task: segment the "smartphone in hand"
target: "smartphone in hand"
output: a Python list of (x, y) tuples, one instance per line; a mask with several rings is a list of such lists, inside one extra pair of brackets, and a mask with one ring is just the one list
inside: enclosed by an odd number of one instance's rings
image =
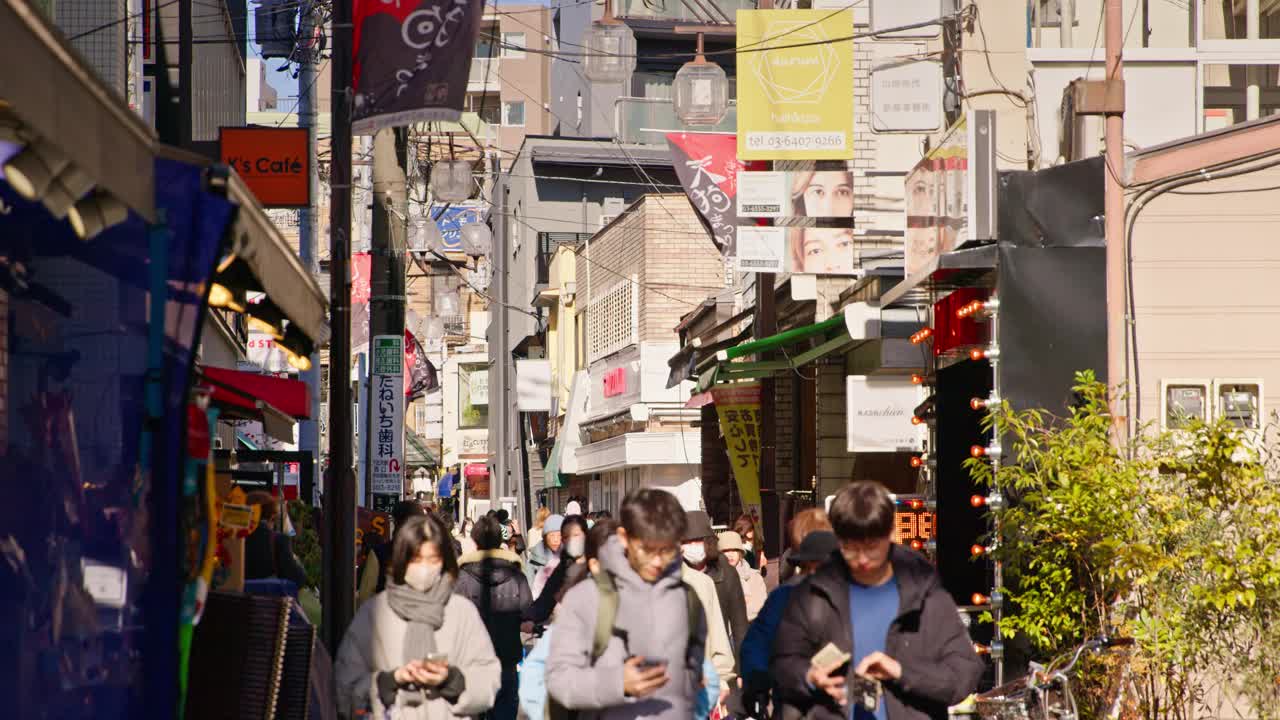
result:
[(655, 658), (641, 657), (637, 664), (637, 668), (643, 671), (647, 671), (656, 668), (660, 668), (664, 667), (668, 664), (666, 660), (661, 658)]
[(439, 652), (430, 652), (424, 658), (424, 662), (434, 664), (441, 664), (448, 665), (448, 654)]
[(876, 679), (863, 675), (855, 673), (852, 677), (849, 696), (851, 704), (861, 707), (869, 713), (874, 713), (879, 705), (883, 690), (881, 683)]

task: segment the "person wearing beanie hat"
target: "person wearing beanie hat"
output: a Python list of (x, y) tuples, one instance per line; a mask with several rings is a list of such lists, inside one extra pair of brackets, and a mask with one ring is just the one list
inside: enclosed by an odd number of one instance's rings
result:
[(582, 515), (581, 507), (578, 501), (574, 500), (568, 503), (566, 507), (565, 514), (567, 516)]
[[(559, 557), (562, 544), (562, 528), (565, 516), (555, 514), (548, 517), (543, 526), (542, 541), (528, 550), (528, 561), (526, 569), (526, 574), (531, 587), (535, 585), (535, 580), (540, 572)], [(538, 597), (535, 591), (534, 598)]]
[(742, 583), (746, 606), (747, 622), (754, 620), (764, 603), (768, 594), (764, 580), (759, 571), (751, 567), (745, 558), (745, 546), (740, 533), (729, 531), (719, 534), (718, 539), (719, 550), (729, 565), (736, 570)]

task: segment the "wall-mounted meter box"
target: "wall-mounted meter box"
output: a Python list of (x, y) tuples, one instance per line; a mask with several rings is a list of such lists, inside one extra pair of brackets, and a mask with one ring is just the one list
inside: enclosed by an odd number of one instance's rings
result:
[(1213, 397), (1216, 417), (1224, 418), (1239, 428), (1255, 430), (1260, 428), (1262, 423), (1262, 382), (1258, 379), (1217, 379), (1214, 383)]
[(1207, 379), (1161, 379), (1161, 425), (1163, 429), (1179, 429), (1187, 427), (1193, 420), (1206, 421), (1212, 420), (1210, 393), (1211, 382)]

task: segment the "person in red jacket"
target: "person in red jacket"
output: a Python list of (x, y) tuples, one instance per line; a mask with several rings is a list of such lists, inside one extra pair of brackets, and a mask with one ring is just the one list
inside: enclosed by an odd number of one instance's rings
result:
[[(828, 514), (840, 545), (837, 554), (794, 590), (779, 628), (771, 666), (782, 704), (813, 720), (946, 720), (949, 708), (975, 691), (984, 669), (950, 594), (943, 588), (936, 570), (923, 556), (890, 541), (897, 510), (888, 491), (878, 483), (863, 481), (846, 486), (833, 501)], [(863, 707), (850, 687), (869, 679), (881, 684), (883, 695), (873, 711)], [(852, 659), (820, 665), (813, 659), (830, 643)]]

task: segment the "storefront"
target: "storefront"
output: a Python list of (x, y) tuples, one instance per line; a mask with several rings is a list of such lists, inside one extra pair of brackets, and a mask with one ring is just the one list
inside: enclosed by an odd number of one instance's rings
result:
[[(156, 144), (154, 133), (102, 85), (32, 7), (18, 0), (0, 3), (0, 67), (39, 68), (41, 72), (0, 72), (0, 447), (6, 456), (0, 474), (11, 498), (0, 518), (6, 563), (0, 563), (0, 714), (9, 717), (91, 718), (172, 716), (180, 698), (180, 638), (189, 637), (213, 563), (208, 552), (188, 552), (193, 537), (205, 551), (216, 525), (211, 485), (217, 409), (206, 402), (212, 391), (193, 391), (200, 335), (215, 298), (238, 304), (246, 291), (264, 292), (273, 315), (257, 319), (279, 330), (282, 342), (302, 353), (327, 340), (325, 299), (236, 177), (225, 169)], [(254, 409), (265, 421), (269, 406), (291, 420), (303, 413), (255, 397)]]

